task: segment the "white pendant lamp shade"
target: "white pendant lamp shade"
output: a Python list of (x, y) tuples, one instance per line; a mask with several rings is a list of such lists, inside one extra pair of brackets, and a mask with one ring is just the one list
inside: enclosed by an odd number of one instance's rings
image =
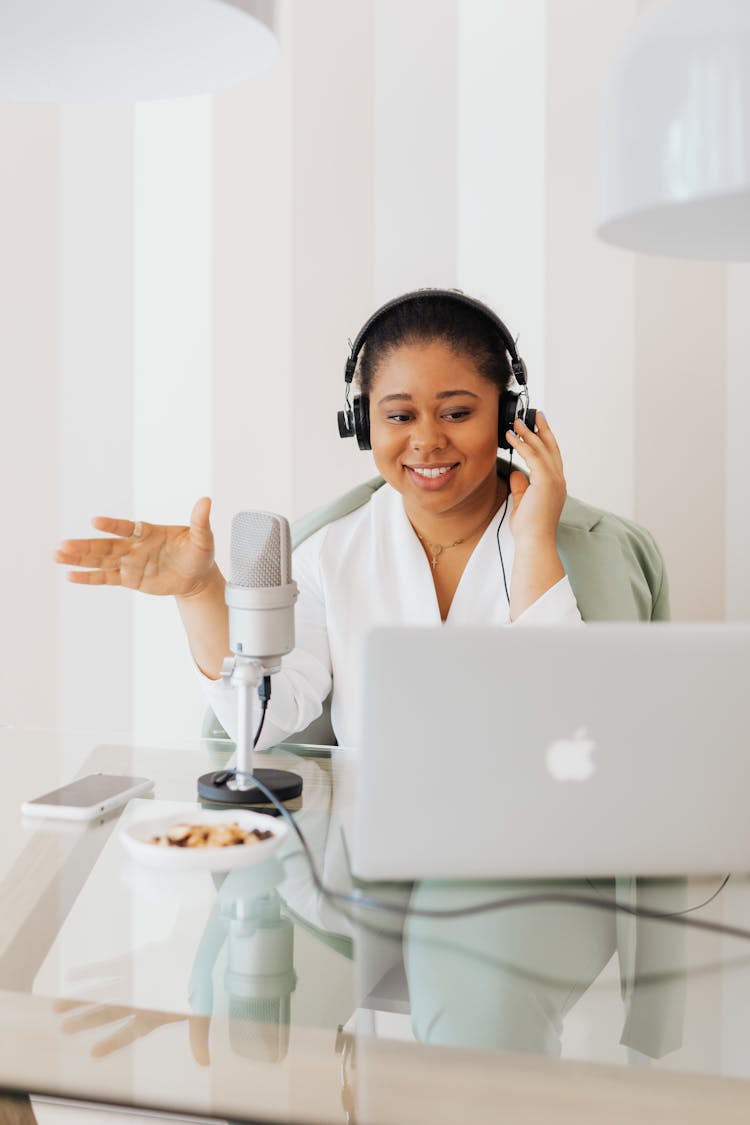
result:
[(611, 243), (637, 251), (697, 259), (750, 260), (750, 0), (669, 0), (645, 12), (621, 46), (605, 84), (601, 127), (601, 185), (599, 235)]
[(279, 47), (273, 29), (273, 0), (0, 0), (0, 102), (98, 102), (160, 99), (199, 94), (239, 83), (260, 73), (274, 61)]

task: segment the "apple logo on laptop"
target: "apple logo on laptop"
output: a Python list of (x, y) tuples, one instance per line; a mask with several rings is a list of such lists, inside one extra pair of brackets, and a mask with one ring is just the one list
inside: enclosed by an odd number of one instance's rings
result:
[(548, 747), (545, 757), (547, 768), (552, 777), (560, 781), (585, 781), (591, 776), (596, 768), (591, 756), (596, 748), (595, 741), (589, 736), (586, 727), (579, 727), (570, 738), (557, 740)]

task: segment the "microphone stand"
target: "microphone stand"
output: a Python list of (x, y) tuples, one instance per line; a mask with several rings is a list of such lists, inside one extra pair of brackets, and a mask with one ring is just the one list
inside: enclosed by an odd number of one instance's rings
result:
[(237, 718), (236, 767), (212, 772), (201, 776), (198, 781), (199, 797), (214, 804), (245, 805), (268, 804), (268, 797), (252, 782), (255, 777), (282, 802), (299, 796), (303, 786), (302, 777), (290, 771), (264, 768), (252, 769), (252, 753), (254, 742), (253, 713), (253, 697), (268, 674), (261, 662), (250, 657), (236, 655), (225, 659), (222, 666), (221, 678), (233, 687), (237, 703)]

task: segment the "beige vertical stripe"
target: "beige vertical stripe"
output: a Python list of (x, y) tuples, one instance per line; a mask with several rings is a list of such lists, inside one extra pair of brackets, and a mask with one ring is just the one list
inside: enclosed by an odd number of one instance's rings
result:
[(633, 515), (633, 331), (632, 256), (601, 243), (593, 233), (598, 168), (597, 135), (600, 88), (606, 61), (634, 16), (634, 0), (616, 0), (595, 6), (587, 0), (550, 1), (547, 5), (546, 221), (546, 396), (549, 419), (563, 450), (570, 493), (625, 516)]
[(43, 653), (47, 662), (58, 653), (59, 578), (51, 564), (51, 554), (60, 529), (57, 469), (59, 456), (60, 269), (59, 134), (60, 113), (57, 108), (0, 104), (0, 365), (3, 392), (0, 413), (0, 465), (4, 548), (0, 554), (3, 644), (0, 648), (0, 723), (56, 726), (59, 712), (58, 681), (53, 667), (47, 663), (43, 677), (33, 674)]
[[(727, 358), (725, 484), (724, 488), (726, 541), (725, 573), (726, 589), (726, 617), (735, 620), (750, 620), (750, 364), (748, 357), (750, 310), (750, 264), (729, 264), (727, 272)], [(717, 447), (710, 459), (719, 472), (722, 459), (719, 445), (712, 440)], [(706, 431), (711, 434), (713, 419), (706, 423)], [(714, 403), (715, 412), (720, 409), (720, 399)]]
[(670, 578), (673, 617), (686, 620), (721, 619), (724, 615), (724, 475), (726, 368), (726, 265), (684, 261), (638, 255), (636, 262), (635, 319), (635, 517), (654, 533), (664, 553)]
[(354, 442), (339, 440), (335, 415), (343, 401), (343, 375), (348, 339), (371, 311), (373, 287), (373, 0), (320, 0), (315, 4), (293, 4), (293, 68), (292, 297), (292, 502), (288, 515), (298, 516), (345, 490), (352, 482), (371, 475), (370, 458), (359, 453)]

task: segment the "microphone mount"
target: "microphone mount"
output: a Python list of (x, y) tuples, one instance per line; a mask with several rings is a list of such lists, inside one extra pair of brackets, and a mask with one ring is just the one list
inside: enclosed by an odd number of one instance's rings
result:
[(249, 790), (254, 788), (248, 777), (252, 768), (250, 759), (253, 746), (253, 695), (263, 680), (264, 671), (260, 661), (247, 657), (236, 655), (224, 659), (221, 672), (221, 679), (234, 688), (237, 701), (238, 727), (236, 748), (237, 762), (237, 773), (226, 781), (228, 789), (244, 794)]
[(253, 698), (256, 693), (261, 697), (264, 706), (263, 717), (270, 695), (271, 673), (280, 670), (280, 659), (271, 666), (251, 657), (235, 654), (224, 659), (221, 671), (221, 679), (233, 687), (237, 703), (237, 718), (236, 767), (212, 772), (201, 776), (198, 781), (198, 794), (201, 799), (212, 804), (247, 805), (266, 804), (268, 799), (252, 781), (254, 776), (281, 801), (291, 800), (302, 792), (302, 778), (292, 771), (263, 768), (253, 770), (251, 759), (254, 745), (253, 724)]

